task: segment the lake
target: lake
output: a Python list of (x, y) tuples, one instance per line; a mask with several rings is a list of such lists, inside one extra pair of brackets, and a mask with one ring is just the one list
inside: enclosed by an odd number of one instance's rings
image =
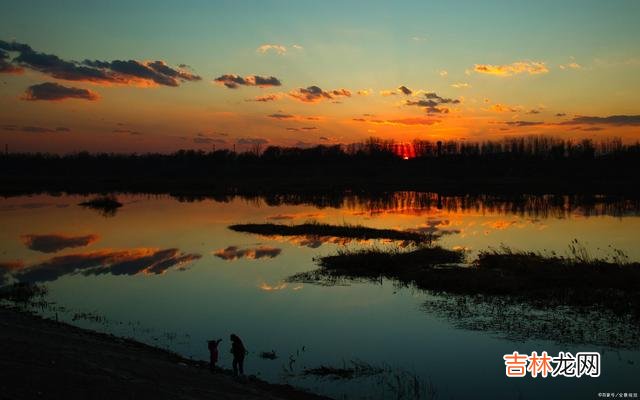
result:
[[(250, 353), (245, 363), (245, 371), (273, 382), (284, 382), (338, 398), (473, 398), (482, 392), (495, 399), (558, 397), (596, 398), (599, 392), (639, 392), (640, 360), (637, 325), (610, 315), (580, 315), (568, 310), (545, 312), (517, 304), (509, 305), (512, 314), (504, 314), (489, 302), (460, 305), (460, 299), (404, 287), (387, 280), (351, 282), (330, 286), (288, 281), (289, 276), (318, 268), (313, 258), (334, 253), (340, 248), (391, 247), (403, 245), (386, 241), (353, 241), (332, 237), (269, 237), (230, 231), (229, 224), (266, 222), (292, 224), (313, 221), (334, 224), (358, 224), (378, 228), (410, 229), (442, 235), (438, 241), (444, 248), (465, 249), (469, 263), (483, 250), (504, 245), (516, 249), (566, 254), (574, 238), (593, 256), (607, 256), (619, 248), (632, 261), (640, 261), (640, 200), (607, 196), (541, 196), (441, 195), (434, 193), (400, 192), (371, 194), (279, 195), (196, 197), (160, 195), (115, 194), (123, 206), (112, 214), (77, 206), (93, 196), (57, 194), (0, 198), (0, 261), (11, 271), (31, 270), (20, 279), (47, 285), (53, 306), (38, 312), (81, 326), (128, 337), (170, 349), (193, 359), (208, 359), (206, 339), (222, 338), (220, 365), (230, 368), (229, 333), (239, 334)], [(521, 353), (598, 351), (602, 356), (600, 378), (506, 378), (503, 355), (516, 350)], [(360, 366), (353, 380), (302, 375), (303, 369), (323, 366), (348, 367)], [(613, 344), (608, 342), (609, 332), (630, 337)], [(276, 352), (276, 360), (260, 358), (260, 352)], [(574, 325), (563, 332), (563, 325), (570, 320)]]

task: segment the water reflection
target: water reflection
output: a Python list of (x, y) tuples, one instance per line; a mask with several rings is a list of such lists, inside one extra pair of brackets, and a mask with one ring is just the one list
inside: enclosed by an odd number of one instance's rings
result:
[(39, 263), (12, 270), (12, 277), (21, 282), (26, 282), (30, 283), (52, 281), (62, 276), (72, 274), (81, 273), (85, 275), (99, 275), (103, 274), (122, 275), (151, 274), (161, 274), (172, 268), (183, 270), (193, 261), (202, 257), (198, 254), (188, 254), (174, 248), (166, 249), (136, 248), (127, 250), (103, 250), (92, 252), (64, 255), (54, 257)]
[(217, 257), (229, 261), (243, 258), (250, 259), (274, 258), (280, 254), (282, 250), (278, 248), (266, 246), (261, 246), (253, 248), (241, 248), (237, 246), (229, 246), (212, 253)]
[(82, 236), (70, 236), (62, 234), (46, 234), (42, 235), (36, 234), (27, 234), (21, 236), (22, 241), (26, 247), (32, 250), (47, 253), (53, 253), (68, 248), (82, 247), (87, 246), (95, 242), (99, 239), (99, 236), (95, 234), (91, 234)]
[[(337, 192), (335, 193), (282, 193), (238, 194), (209, 196), (205, 195), (174, 195), (178, 200), (187, 202), (202, 201), (210, 198), (218, 202), (230, 202), (237, 197), (257, 206), (263, 203), (269, 206), (298, 205), (311, 205), (322, 209), (327, 207), (354, 210), (358, 213), (372, 214), (393, 213), (415, 215), (427, 214), (435, 210), (450, 212), (464, 212), (487, 213), (504, 215), (508, 214), (533, 218), (566, 218), (572, 215), (589, 216), (600, 216), (604, 215), (619, 217), (640, 215), (640, 199), (606, 195), (559, 195), (553, 194), (537, 195), (533, 194), (511, 195), (479, 194), (450, 195), (427, 192), (391, 192), (361, 193)], [(292, 219), (296, 217), (291, 215), (276, 215), (271, 219)]]
[[(523, 196), (400, 192), (386, 193), (269, 194), (206, 196), (136, 195), (118, 193), (118, 198), (125, 206), (112, 218), (104, 218), (96, 211), (87, 211), (76, 204), (93, 196), (35, 196), (3, 199), (0, 204), (0, 244), (0, 285), (18, 281), (48, 281), (50, 300), (77, 312), (96, 313), (117, 321), (136, 321), (160, 331), (183, 331), (191, 334), (194, 345), (182, 346), (173, 341), (165, 346), (194, 359), (206, 358), (206, 348), (197, 346), (222, 328), (236, 329), (256, 350), (276, 348), (283, 362), (251, 359), (251, 369), (268, 380), (289, 383), (278, 377), (283, 363), (302, 344), (313, 350), (301, 366), (340, 366), (343, 360), (361, 359), (378, 366), (385, 362), (414, 371), (422, 378), (433, 376), (444, 398), (472, 398), (459, 383), (459, 363), (451, 358), (451, 349), (468, 356), (469, 369), (489, 371), (488, 375), (469, 378), (469, 385), (508, 398), (516, 397), (504, 379), (494, 356), (517, 348), (543, 345), (547, 350), (576, 350), (583, 344), (632, 349), (624, 357), (634, 360), (635, 367), (602, 352), (608, 375), (598, 382), (614, 387), (638, 369), (638, 320), (600, 307), (536, 303), (545, 296), (544, 292), (529, 300), (468, 294), (438, 294), (413, 287), (403, 289), (387, 280), (337, 280), (327, 284), (348, 286), (326, 287), (286, 281), (289, 276), (314, 269), (313, 259), (347, 248), (394, 248), (398, 245), (318, 235), (278, 236), (252, 236), (227, 229), (231, 224), (276, 222), (291, 225), (314, 219), (331, 225), (356, 224), (379, 229), (411, 230), (441, 236), (438, 243), (449, 250), (458, 247), (478, 251), (504, 243), (515, 249), (562, 252), (575, 236), (595, 250), (611, 244), (628, 252), (631, 260), (640, 260), (637, 232), (640, 225), (638, 199), (609, 196)], [(334, 390), (338, 384), (299, 378), (290, 382), (340, 398), (380, 394), (369, 382), (354, 381)], [(88, 247), (62, 247), (64, 240), (42, 247), (24, 242), (22, 235), (79, 237), (97, 235), (100, 241), (85, 240)], [(157, 340), (138, 329), (132, 332), (113, 324), (101, 330), (158, 344)], [(162, 279), (132, 279), (130, 275), (157, 274), (169, 271)], [(541, 396), (557, 393), (556, 387), (539, 385)], [(537, 340), (521, 344), (512, 340)], [(557, 349), (553, 342), (567, 343)]]

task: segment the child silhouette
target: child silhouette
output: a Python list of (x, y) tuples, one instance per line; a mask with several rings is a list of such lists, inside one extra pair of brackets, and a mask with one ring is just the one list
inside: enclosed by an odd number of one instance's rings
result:
[(211, 340), (207, 341), (210, 354), (210, 368), (211, 372), (214, 372), (215, 370), (218, 359), (218, 346), (222, 339), (217, 339), (219, 340)]

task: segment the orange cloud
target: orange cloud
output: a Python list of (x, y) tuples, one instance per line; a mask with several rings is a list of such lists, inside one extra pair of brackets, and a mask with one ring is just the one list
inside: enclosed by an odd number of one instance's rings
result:
[(328, 99), (332, 100), (341, 97), (351, 97), (351, 92), (347, 89), (341, 88), (328, 91), (323, 91), (320, 87), (316, 86), (310, 86), (306, 88), (300, 88), (289, 93), (291, 97), (302, 102), (309, 103), (315, 103), (324, 100)]
[(260, 102), (266, 102), (275, 101), (281, 98), (282, 94), (277, 93), (279, 94), (272, 94), (261, 96), (257, 96), (251, 99), (247, 99), (246, 101)]
[(544, 62), (530, 61), (519, 61), (511, 64), (503, 65), (479, 64), (474, 64), (474, 72), (498, 76), (506, 77), (518, 74), (527, 73), (530, 75), (547, 73), (550, 72)]
[(582, 67), (581, 65), (575, 62), (570, 62), (570, 63), (559, 65), (559, 68), (563, 70), (574, 69), (581, 69)]
[(503, 104), (500, 103), (496, 103), (489, 108), (490, 111), (501, 113), (504, 112), (517, 112), (521, 110), (521, 107), (517, 106), (510, 106)]
[(283, 55), (286, 54), (287, 50), (286, 46), (275, 44), (265, 44), (258, 47), (257, 52), (264, 54), (268, 52), (274, 52), (279, 55)]

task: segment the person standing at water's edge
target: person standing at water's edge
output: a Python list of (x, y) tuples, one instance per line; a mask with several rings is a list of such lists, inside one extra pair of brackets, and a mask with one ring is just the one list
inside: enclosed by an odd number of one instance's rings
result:
[(231, 352), (233, 356), (233, 366), (234, 376), (240, 375), (244, 375), (244, 371), (243, 366), (245, 356), (247, 352), (241, 339), (235, 334), (231, 334), (230, 339), (232, 343)]
[(215, 370), (218, 359), (219, 352), (218, 351), (218, 346), (222, 339), (217, 339), (219, 340), (211, 340), (206, 343), (208, 343), (208, 347), (210, 354), (210, 368), (211, 372), (214, 372)]

